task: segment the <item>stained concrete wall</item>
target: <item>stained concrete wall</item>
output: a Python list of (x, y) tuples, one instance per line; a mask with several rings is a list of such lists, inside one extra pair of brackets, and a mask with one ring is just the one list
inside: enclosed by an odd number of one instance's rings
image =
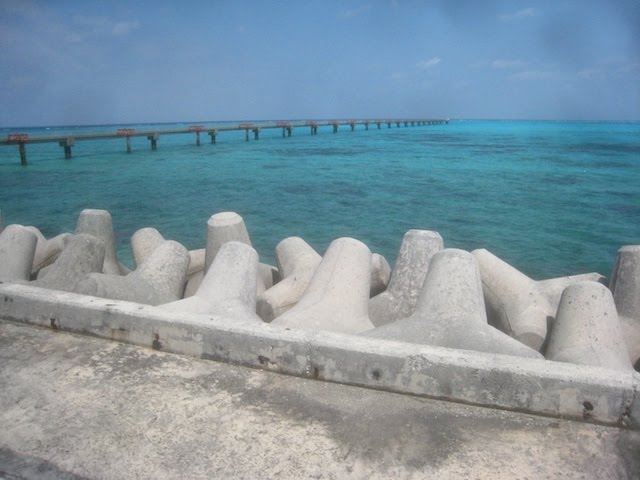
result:
[(25, 285), (0, 285), (0, 317), (7, 320), (85, 334), (144, 346), (160, 350), (250, 366), (292, 375), (518, 411), (579, 419), (640, 429), (640, 374), (539, 360), (358, 337), (352, 335), (287, 329), (268, 324), (240, 325), (219, 317), (171, 313), (152, 306), (41, 289)]

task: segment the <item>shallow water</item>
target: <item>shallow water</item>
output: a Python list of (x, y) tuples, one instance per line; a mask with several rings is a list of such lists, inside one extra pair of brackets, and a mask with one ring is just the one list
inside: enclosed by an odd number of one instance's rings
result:
[[(263, 130), (259, 141), (244, 142), (244, 132), (221, 132), (214, 146), (203, 132), (201, 147), (196, 147), (194, 135), (162, 135), (154, 152), (145, 138), (132, 138), (133, 154), (124, 153), (124, 140), (78, 141), (73, 148), (73, 159), (67, 162), (58, 144), (27, 145), (29, 167), (20, 167), (17, 146), (0, 146), (0, 206), (6, 223), (37, 225), (47, 237), (74, 229), (78, 213), (85, 208), (105, 208), (113, 214), (119, 256), (130, 265), (129, 239), (136, 230), (149, 225), (159, 229), (165, 237), (178, 240), (190, 249), (205, 247), (207, 217), (219, 211), (232, 210), (243, 216), (262, 261), (273, 263), (273, 251), (278, 242), (291, 234), (303, 237), (322, 254), (331, 240), (343, 236), (357, 237), (393, 263), (404, 233), (411, 228), (437, 230), (444, 238), (445, 246), (467, 249), (485, 247), (536, 279), (596, 270), (608, 276), (618, 247), (628, 244), (640, 244), (640, 123), (588, 123), (481, 121), (453, 121), (447, 125), (365, 130), (342, 127), (336, 135), (327, 126), (311, 137), (307, 128), (294, 129), (292, 137), (283, 139), (280, 130)], [(20, 129), (33, 135), (96, 130), (96, 126), (54, 129)], [(187, 125), (156, 125), (163, 129)], [(137, 125), (138, 130), (154, 128), (149, 125)], [(1, 138), (16, 129), (3, 129)]]

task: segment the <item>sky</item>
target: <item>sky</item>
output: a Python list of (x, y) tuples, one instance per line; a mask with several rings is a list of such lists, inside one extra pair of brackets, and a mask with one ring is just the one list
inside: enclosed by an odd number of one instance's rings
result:
[(189, 1), (0, 0), (0, 127), (25, 126), (233, 120), (431, 117), (498, 119), (601, 120), (640, 120), (640, 0), (503, 0), (457, 0)]

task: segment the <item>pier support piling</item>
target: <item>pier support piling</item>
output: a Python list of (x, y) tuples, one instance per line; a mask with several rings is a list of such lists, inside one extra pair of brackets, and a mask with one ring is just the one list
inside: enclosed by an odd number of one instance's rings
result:
[(125, 137), (126, 141), (126, 150), (129, 155), (132, 151), (131, 144), (131, 137), (129, 136), (127, 136)]
[(335, 123), (331, 125), (333, 125), (333, 133), (337, 133), (338, 129), (338, 125), (339, 124)]
[(216, 137), (218, 132), (219, 131), (215, 129), (210, 131), (209, 130), (208, 134), (211, 138), (211, 144), (216, 144)]
[(28, 165), (26, 152), (26, 148), (24, 143), (20, 143), (19, 145), (19, 149), (21, 161), (21, 165), (24, 166)]
[(253, 131), (255, 140), (259, 140), (259, 133), (261, 129), (259, 128), (254, 128)]
[(146, 137), (150, 140), (151, 144), (151, 148), (153, 151), (157, 150), (157, 141), (159, 137), (159, 134), (155, 133)]
[(200, 131), (196, 131), (196, 144), (197, 146), (201, 146)]
[(64, 150), (65, 159), (71, 159), (72, 157), (72, 153), (71, 148), (74, 144), (75, 143), (75, 139), (71, 137), (69, 137), (65, 139), (60, 141), (59, 144), (61, 146), (65, 149)]
[(369, 130), (369, 122), (365, 122), (364, 124), (366, 132), (367, 131)]

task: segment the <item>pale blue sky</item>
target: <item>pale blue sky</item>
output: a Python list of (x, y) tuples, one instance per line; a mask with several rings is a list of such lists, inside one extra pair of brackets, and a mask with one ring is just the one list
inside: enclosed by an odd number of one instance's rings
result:
[(391, 117), (425, 117), (608, 120), (640, 120), (640, 0), (478, 1), (473, 0), (247, 1), (42, 1), (0, 0), (0, 126), (15, 126), (256, 119)]

